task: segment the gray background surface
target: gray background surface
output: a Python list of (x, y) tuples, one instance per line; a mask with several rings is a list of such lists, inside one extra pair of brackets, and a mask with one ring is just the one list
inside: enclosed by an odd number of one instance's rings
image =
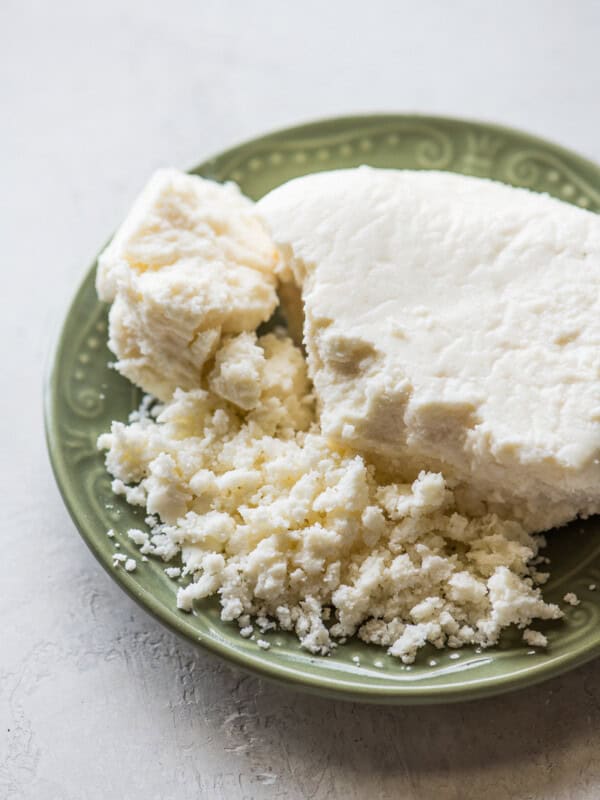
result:
[(530, 691), (467, 705), (420, 708), (372, 708), (305, 697), (244, 675), (174, 637), (133, 604), (92, 559), (63, 508), (46, 458), (41, 415), (42, 374), (51, 342), (67, 304), (87, 266), (154, 167), (169, 164), (185, 168), (234, 143), (273, 128), (323, 116), (360, 111), (416, 111), (468, 116), (512, 125), (555, 140), (600, 161), (600, 3), (588, 2), (299, 2), (47, 2), (4, 0), (0, 3), (0, 269), (0, 362), (2, 366), (0, 470), (4, 519), (0, 557), (0, 798), (99, 800), (110, 798), (239, 800), (248, 798), (504, 800), (596, 800), (600, 795), (600, 668), (597, 662)]

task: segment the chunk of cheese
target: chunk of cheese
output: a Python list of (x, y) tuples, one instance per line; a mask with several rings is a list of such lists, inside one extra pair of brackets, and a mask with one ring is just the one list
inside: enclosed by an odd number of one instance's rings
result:
[(366, 167), (311, 175), (291, 181), (269, 194), (257, 205), (302, 289), (305, 315), (304, 336), (325, 435), (368, 454), (384, 472), (410, 481), (424, 468), (443, 472), (462, 508), (476, 514), (488, 509), (520, 520), (530, 530), (542, 530), (600, 510), (600, 217), (546, 196), (485, 180), (448, 173), (381, 170)]
[(270, 317), (277, 304), (275, 270), (279, 255), (251, 203), (234, 184), (223, 185), (171, 169), (157, 171), (138, 198), (124, 223), (98, 261), (97, 290), (101, 299), (113, 303), (110, 313), (109, 346), (118, 358), (116, 369), (145, 390), (163, 400), (170, 398), (176, 388), (191, 389), (199, 386), (202, 369), (218, 348), (222, 334), (251, 331)]

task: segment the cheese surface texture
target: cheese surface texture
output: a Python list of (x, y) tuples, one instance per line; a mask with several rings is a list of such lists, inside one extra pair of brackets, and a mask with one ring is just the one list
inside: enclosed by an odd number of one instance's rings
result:
[(222, 185), (171, 169), (164, 169), (156, 172), (140, 195), (112, 241), (99, 258), (96, 286), (100, 299), (112, 303), (109, 319), (109, 347), (117, 357), (116, 367), (124, 375), (148, 392), (162, 399), (168, 399), (176, 388), (190, 389), (200, 385), (201, 371), (208, 360), (214, 356), (223, 334), (251, 331), (270, 317), (277, 304), (275, 270), (278, 254), (250, 200), (243, 196), (234, 184)]
[[(295, 632), (306, 650), (324, 655), (351, 634), (387, 648), (390, 654), (409, 664), (423, 645), (460, 647), (465, 644), (493, 645), (507, 624), (525, 628), (534, 619), (553, 619), (562, 616), (558, 606), (545, 603), (536, 584), (546, 579), (531, 564), (544, 540), (530, 535), (519, 523), (504, 520), (493, 514), (471, 519), (456, 512), (455, 498), (440, 474), (422, 472), (413, 483), (379, 483), (363, 457), (350, 450), (333, 447), (317, 426), (305, 359), (291, 340), (279, 332), (259, 337), (246, 333), (226, 338), (215, 357), (217, 379), (209, 376), (209, 385), (189, 391), (177, 390), (169, 402), (134, 416), (128, 425), (117, 421), (99, 440), (116, 492), (134, 504), (146, 506), (151, 531), (129, 530), (129, 537), (146, 553), (171, 561), (179, 556), (183, 567), (172, 574), (193, 580), (177, 589), (177, 606), (189, 612), (195, 602), (217, 594), (223, 621), (237, 620), (243, 635), (255, 635), (274, 626)], [(256, 386), (250, 403), (244, 376)]]
[(474, 514), (493, 511), (520, 521), (529, 530), (543, 530), (600, 511), (600, 217), (545, 196), (490, 181), (447, 173), (382, 170), (365, 167), (306, 176), (283, 184), (257, 204), (302, 291), (305, 318), (304, 337), (324, 434), (369, 456), (384, 473), (412, 481), (422, 469), (440, 470), (453, 488), (460, 510)]

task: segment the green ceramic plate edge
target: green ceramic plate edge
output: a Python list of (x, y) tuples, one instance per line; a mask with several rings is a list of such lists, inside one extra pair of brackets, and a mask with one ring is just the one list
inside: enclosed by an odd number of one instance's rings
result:
[[(90, 423), (90, 434), (86, 439), (85, 419), (95, 402), (88, 389), (81, 390), (82, 406), (78, 410), (81, 423), (72, 442), (62, 427), (66, 412), (65, 357), (70, 358), (74, 333), (98, 317), (99, 336), (88, 336), (88, 343), (102, 337), (102, 306), (91, 301), (95, 262), (88, 272), (69, 309), (52, 358), (44, 395), (46, 435), (51, 464), (62, 498), (82, 538), (105, 569), (135, 601), (173, 631), (247, 670), (287, 686), (329, 697), (370, 703), (425, 704), (470, 700), (528, 687), (585, 663), (600, 654), (600, 597), (585, 591), (589, 581), (600, 580), (600, 547), (586, 545), (579, 557), (562, 530), (560, 540), (555, 539), (561, 564), (549, 583), (549, 599), (558, 600), (562, 592), (575, 587), (585, 595), (581, 609), (567, 610), (567, 622), (548, 627), (551, 646), (548, 653), (537, 653), (526, 666), (510, 667), (511, 654), (524, 649), (515, 637), (503, 652), (493, 649), (461, 660), (461, 664), (449, 665), (444, 672), (465, 677), (457, 680), (436, 679), (431, 686), (418, 670), (414, 675), (398, 665), (397, 677), (377, 676), (377, 670), (362, 670), (349, 660), (339, 667), (345, 677), (327, 675), (323, 659), (300, 653), (279, 658), (274, 647), (267, 653), (233, 635), (223, 623), (213, 622), (201, 633), (195, 624), (196, 617), (177, 611), (174, 604), (161, 601), (150, 578), (145, 578), (142, 569), (132, 573), (114, 569), (107, 545), (105, 520), (84, 505), (85, 488), (83, 483), (93, 452), (96, 433)], [(342, 117), (285, 129), (231, 148), (190, 171), (218, 180), (234, 179), (248, 195), (256, 198), (285, 179), (312, 171), (369, 163), (375, 166), (448, 170), (492, 178), (546, 192), (595, 211), (600, 210), (600, 167), (559, 146), (509, 128), (481, 122), (442, 117), (397, 114)], [(133, 408), (137, 394), (119, 377), (120, 406)], [(482, 678), (474, 667), (498, 662), (498, 671)], [(206, 613), (199, 607), (198, 618)]]

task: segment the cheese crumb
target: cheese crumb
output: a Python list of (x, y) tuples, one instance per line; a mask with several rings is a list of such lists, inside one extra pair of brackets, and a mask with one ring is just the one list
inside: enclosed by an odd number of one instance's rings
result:
[(579, 605), (581, 601), (579, 599), (576, 594), (572, 592), (569, 592), (564, 595), (563, 600), (570, 605), (574, 607)]
[(164, 569), (165, 574), (170, 578), (175, 579), (173, 578), (178, 578), (181, 574), (181, 569), (178, 567), (169, 567)]
[(132, 572), (136, 569), (137, 565), (137, 564), (136, 560), (132, 558), (128, 558), (125, 562), (124, 567), (127, 572)]
[(533, 647), (538, 647), (543, 648), (547, 647), (548, 643), (547, 637), (540, 632), (529, 629), (525, 629), (523, 633), (523, 639), (525, 643)]

